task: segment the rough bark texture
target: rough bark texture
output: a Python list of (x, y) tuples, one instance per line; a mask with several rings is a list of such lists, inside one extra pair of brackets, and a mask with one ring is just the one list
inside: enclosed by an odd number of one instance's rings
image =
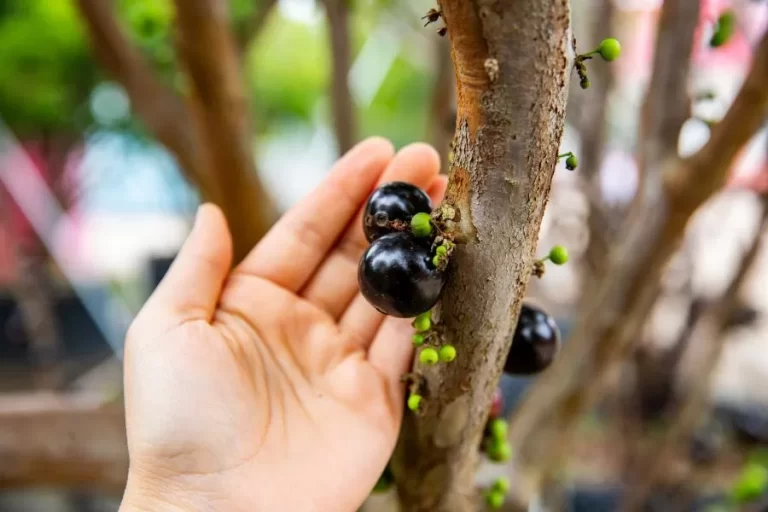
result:
[(98, 407), (100, 397), (78, 396), (74, 397), (40, 395), (21, 397), (3, 397), (0, 401), (0, 489), (44, 486), (96, 490), (119, 495), (124, 488), (128, 469), (128, 457), (122, 404), (108, 407)]
[(356, 124), (354, 106), (350, 90), (348, 77), (352, 58), (351, 54), (348, 0), (324, 0), (328, 19), (328, 26), (332, 61), (331, 80), (331, 98), (334, 127), (340, 154), (344, 154), (356, 143)]
[[(620, 238), (621, 242), (610, 255), (606, 274), (584, 315), (577, 321), (570, 341), (553, 367), (542, 376), (526, 398), (509, 429), (513, 445), (524, 450), (523, 457), (528, 463), (549, 464), (562, 446), (547, 435), (553, 432), (544, 426), (555, 427), (556, 439), (562, 439), (580, 413), (600, 395), (605, 374), (614, 362), (624, 357), (635, 341), (657, 296), (662, 271), (676, 247), (693, 212), (724, 184), (732, 161), (740, 149), (757, 131), (764, 121), (764, 113), (768, 105), (768, 36), (764, 36), (756, 53), (750, 73), (724, 119), (714, 126), (710, 139), (704, 147), (692, 157), (682, 160), (672, 156), (665, 158), (651, 172), (646, 166), (646, 177), (653, 173), (657, 178), (645, 181), (643, 191)], [(644, 124), (667, 128), (671, 124), (646, 119)], [(658, 115), (667, 115), (669, 110), (658, 109)], [(648, 152), (663, 155), (664, 151), (656, 149)], [(677, 0), (678, 5), (686, 4), (685, 0)]]
[(435, 46), (436, 73), (432, 93), (432, 101), (430, 106), (428, 131), (431, 144), (441, 156), (441, 172), (447, 173), (450, 164), (449, 160), (450, 144), (455, 131), (456, 117), (456, 89), (453, 66), (451, 56), (450, 47), (447, 42), (440, 40)]
[(404, 511), (474, 511), (474, 479), (478, 450), (493, 391), (499, 379), (531, 272), (542, 216), (548, 197), (563, 129), (569, 78), (573, 54), (568, 0), (498, 2), (490, 0), (442, 0), (441, 6), (451, 43), (457, 82), (458, 116), (447, 201), (460, 211), (459, 231), (466, 243), (460, 245), (451, 263), (451, 277), (440, 305), (433, 314), (445, 331), (446, 340), (457, 348), (458, 356), (454, 362), (427, 368), (417, 363), (415, 370), (424, 374), (427, 382), (425, 399), (420, 415), (406, 414), (393, 466)]
[(240, 70), (240, 58), (230, 27), (228, 4), (226, 0), (193, 0), (176, 2), (181, 60), (191, 80), (187, 102), (161, 83), (141, 54), (130, 42), (115, 19), (109, 2), (105, 0), (78, 0), (78, 4), (88, 27), (97, 54), (107, 69), (126, 89), (134, 109), (158, 140), (173, 153), (188, 178), (199, 190), (203, 199), (218, 204), (226, 215), (234, 240), (235, 262), (239, 261), (271, 226), (275, 218), (274, 205), (260, 183), (256, 174), (248, 115), (249, 111)]

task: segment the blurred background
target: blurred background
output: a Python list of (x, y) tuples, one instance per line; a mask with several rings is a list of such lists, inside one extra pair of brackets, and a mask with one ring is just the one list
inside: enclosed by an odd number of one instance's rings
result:
[[(183, 93), (190, 88), (175, 45), (174, 10), (171, 0), (114, 0), (115, 25), (84, 19), (85, 0), (0, 0), (0, 512), (117, 511), (126, 464), (121, 414), (121, 353), (125, 329), (163, 274), (186, 235), (200, 197), (199, 190), (147, 119), (133, 75), (109, 68), (126, 57), (103, 47), (120, 32), (167, 89)], [(317, 185), (339, 154), (367, 135), (387, 136), (398, 148), (415, 141), (432, 142), (448, 162), (455, 117), (453, 74), (447, 38), (439, 36), (440, 23), (425, 27), (422, 17), (435, 3), (425, 0), (229, 0), (239, 54), (256, 173), (276, 212), (283, 212)], [(542, 256), (553, 243), (569, 247), (572, 264), (548, 268), (545, 278), (531, 282), (529, 295), (556, 316), (567, 342), (568, 329), (604, 250), (594, 233), (615, 232), (638, 182), (637, 142), (640, 111), (651, 70), (661, 0), (580, 0), (571, 2), (579, 51), (590, 51), (603, 37), (619, 37), (624, 53), (613, 66), (591, 65), (591, 90), (572, 89), (561, 152), (574, 151), (582, 163), (574, 173), (559, 163), (539, 242)], [(762, 195), (768, 192), (768, 133), (764, 128), (734, 162), (728, 186), (697, 214), (669, 271), (661, 296), (633, 361), (617, 375), (618, 410), (629, 402), (637, 406), (634, 413), (654, 418), (686, 383), (686, 368), (696, 361), (696, 344), (689, 343), (700, 306), (722, 295), (733, 277), (740, 254), (752, 243), (762, 212)], [(744, 291), (739, 328), (731, 332), (712, 384), (713, 414), (678, 465), (686, 475), (686, 492), (697, 498), (725, 494), (741, 469), (768, 439), (768, 304), (768, 253), (760, 255)], [(690, 84), (695, 114), (684, 126), (678, 145), (681, 155), (694, 153), (709, 137), (709, 125), (725, 113), (749, 68), (754, 45), (768, 25), (768, 3), (750, 0), (703, 0)], [(609, 414), (586, 421), (573, 462), (573, 510), (614, 510), (627, 461), (616, 448), (623, 421)], [(724, 46), (708, 45), (718, 16), (730, 8), (739, 28)], [(511, 412), (529, 381), (504, 376), (507, 410)], [(102, 29), (93, 53), (91, 40), (94, 25)], [(629, 388), (638, 402), (624, 398)], [(663, 510), (689, 510), (673, 504)]]

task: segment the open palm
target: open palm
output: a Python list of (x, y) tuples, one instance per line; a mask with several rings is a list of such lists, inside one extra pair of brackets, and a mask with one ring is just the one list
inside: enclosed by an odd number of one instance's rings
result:
[(126, 342), (125, 367), (127, 421), (131, 468), (123, 509), (149, 507), (155, 510), (250, 510), (352, 511), (359, 507), (375, 483), (393, 450), (404, 408), (404, 386), (398, 381), (411, 362), (410, 321), (385, 317), (374, 310), (358, 292), (357, 263), (366, 245), (360, 218), (362, 205), (377, 183), (405, 180), (427, 190), (435, 202), (440, 200), (446, 187), (435, 151), (424, 145), (410, 145), (393, 158), (391, 145), (380, 139), (369, 139), (345, 155), (315, 192), (286, 214), (244, 260), (231, 272), (231, 238), (220, 210), (208, 204), (202, 207), (190, 236), (165, 278), (132, 325)]

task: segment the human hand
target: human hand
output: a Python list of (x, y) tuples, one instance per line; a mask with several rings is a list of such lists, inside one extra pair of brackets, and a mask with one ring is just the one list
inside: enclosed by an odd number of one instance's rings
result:
[(423, 144), (408, 146), (393, 157), (392, 145), (380, 139), (368, 139), (347, 153), (315, 191), (282, 217), (239, 266), (231, 271), (232, 243), (222, 212), (212, 204), (200, 207), (194, 227), (171, 268), (130, 327), (125, 348), (125, 392), (130, 471), (121, 511), (355, 511), (369, 494), (393, 451), (404, 409), (404, 387), (398, 379), (410, 366), (412, 354), (410, 320), (382, 316), (360, 295), (357, 280), (357, 263), (367, 244), (361, 228), (361, 209), (378, 182), (407, 181), (428, 191), (436, 205), (447, 187), (436, 152)]

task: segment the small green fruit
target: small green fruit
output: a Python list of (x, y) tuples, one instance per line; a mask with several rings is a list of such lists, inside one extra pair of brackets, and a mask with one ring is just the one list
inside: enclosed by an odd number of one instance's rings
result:
[(576, 156), (572, 154), (567, 157), (565, 163), (567, 171), (568, 170), (575, 170), (578, 166), (578, 160)]
[(439, 359), (439, 355), (437, 350), (431, 347), (427, 347), (422, 350), (419, 355), (419, 359), (421, 363), (428, 365), (432, 365), (437, 363)]
[(417, 347), (423, 345), (425, 341), (425, 336), (422, 334), (413, 334), (412, 339), (413, 345)]
[(512, 454), (512, 449), (510, 443), (506, 441), (495, 440), (490, 446), (488, 451), (488, 455), (491, 460), (495, 462), (503, 462), (508, 461)]
[(762, 466), (755, 464), (749, 464), (742, 472), (733, 489), (733, 497), (736, 501), (741, 503), (750, 501), (762, 495), (768, 487), (768, 469)]
[(583, 77), (580, 81), (580, 87), (583, 89), (587, 89), (591, 86), (591, 82), (590, 81), (587, 77)]
[(424, 332), (428, 331), (431, 327), (431, 313), (428, 311), (417, 316), (412, 324), (417, 332)]
[(495, 491), (491, 491), (486, 494), (486, 502), (490, 508), (495, 510), (499, 509), (503, 506), (505, 499), (505, 494)]
[(449, 362), (453, 361), (456, 357), (457, 353), (455, 348), (451, 345), (444, 345), (439, 350), (439, 357), (440, 361), (445, 362)]
[(713, 35), (710, 40), (710, 46), (714, 48), (722, 46), (729, 41), (733, 34), (735, 23), (735, 19), (732, 11), (726, 11), (718, 18)]
[(506, 495), (509, 491), (511, 486), (508, 478), (504, 477), (498, 477), (494, 482), (491, 488), (492, 491), (501, 493)]
[(437, 254), (432, 258), (432, 263), (434, 267), (439, 267), (442, 261), (441, 255)]
[(549, 255), (549, 258), (551, 262), (557, 265), (562, 265), (568, 262), (569, 258), (568, 252), (566, 248), (560, 245), (557, 245), (551, 248)]
[(407, 404), (408, 408), (412, 411), (417, 411), (419, 408), (422, 400), (422, 396), (417, 394), (412, 394), (408, 397)]
[(598, 47), (598, 51), (602, 58), (606, 61), (610, 62), (616, 60), (621, 54), (621, 47), (620, 43), (617, 39), (613, 38), (607, 38), (602, 41)]
[(447, 253), (447, 248), (443, 245), (441, 245), (436, 248), (436, 254), (443, 256), (445, 256)]
[(490, 425), (490, 431), (492, 435), (495, 440), (501, 442), (506, 440), (508, 431), (508, 425), (506, 421), (502, 419), (494, 419)]
[(416, 214), (412, 217), (410, 225), (413, 233), (416, 237), (425, 237), (429, 236), (432, 232), (431, 216), (427, 213), (421, 212)]

